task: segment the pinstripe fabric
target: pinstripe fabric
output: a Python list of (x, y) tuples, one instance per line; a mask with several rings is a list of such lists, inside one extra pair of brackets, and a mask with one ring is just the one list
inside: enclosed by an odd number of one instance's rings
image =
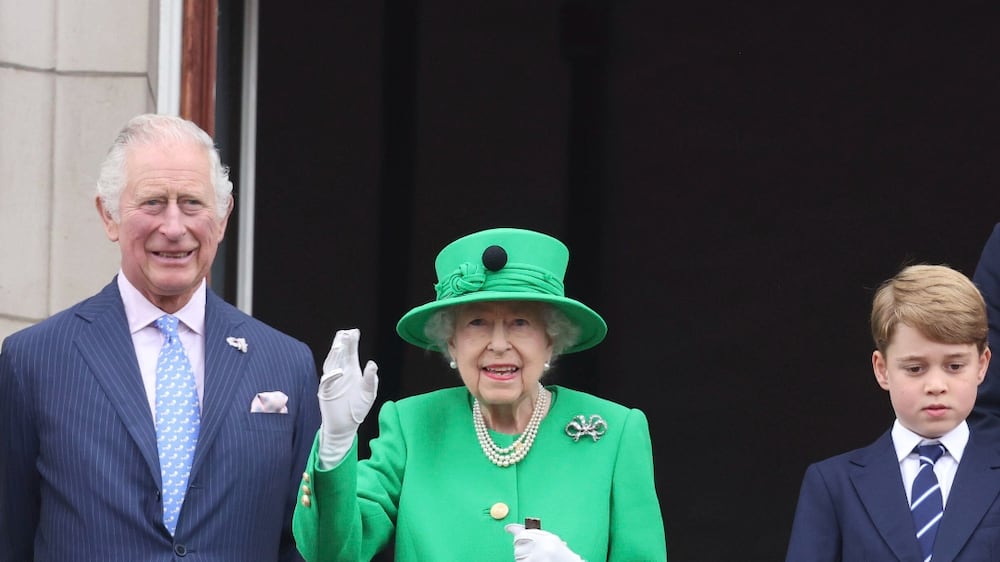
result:
[[(119, 561), (172, 560), (176, 546), (183, 546), (188, 560), (215, 561), (299, 560), (291, 539), (290, 522), (299, 480), (318, 422), (315, 361), (308, 347), (229, 306), (209, 290), (206, 311), (206, 374), (201, 436), (193, 464), (189, 488), (173, 540), (162, 523), (159, 468), (154, 427), (117, 287), (113, 281), (100, 294), (35, 326), (8, 337), (0, 351), (0, 459), (0, 562), (100, 560)], [(280, 390), (289, 395), (289, 414), (250, 414), (250, 404), (258, 391)], [(227, 344), (225, 338), (242, 336), (249, 344), (245, 354)]]

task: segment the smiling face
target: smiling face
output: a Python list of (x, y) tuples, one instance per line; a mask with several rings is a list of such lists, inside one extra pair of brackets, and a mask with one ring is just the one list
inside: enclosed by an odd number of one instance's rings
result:
[(897, 417), (902, 425), (925, 438), (938, 438), (953, 429), (970, 414), (976, 399), (978, 386), (984, 379), (991, 352), (987, 347), (980, 355), (975, 344), (946, 344), (930, 340), (919, 331), (905, 324), (898, 324), (885, 353), (874, 351), (872, 361), (874, 373), (879, 385), (889, 392), (892, 405)]
[(543, 305), (531, 302), (498, 301), (463, 305), (455, 311), (455, 331), (448, 344), (450, 355), (454, 359), (465, 386), (486, 407), (516, 406), (526, 398), (534, 396), (545, 365), (552, 357), (552, 345), (545, 326)]
[(116, 222), (98, 197), (97, 204), (108, 238), (120, 244), (123, 274), (150, 302), (168, 313), (176, 312), (186, 304), (208, 273), (224, 234), (233, 203), (230, 197), (227, 209), (220, 213), (211, 181), (209, 157), (206, 148), (191, 142), (177, 142), (164, 145), (144, 144), (133, 146), (129, 151), (126, 162), (128, 181), (119, 199), (120, 220)]

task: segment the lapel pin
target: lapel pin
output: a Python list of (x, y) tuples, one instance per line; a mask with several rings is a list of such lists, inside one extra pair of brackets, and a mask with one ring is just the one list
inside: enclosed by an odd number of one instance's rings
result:
[(244, 338), (227, 337), (226, 342), (231, 346), (237, 349), (242, 353), (246, 353), (248, 348), (246, 341)]

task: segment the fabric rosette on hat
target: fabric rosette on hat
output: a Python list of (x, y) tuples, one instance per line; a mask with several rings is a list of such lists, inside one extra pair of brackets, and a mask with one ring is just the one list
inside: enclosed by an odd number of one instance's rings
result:
[(585, 350), (600, 343), (607, 333), (607, 325), (601, 316), (584, 304), (566, 296), (563, 281), (569, 258), (569, 251), (563, 243), (551, 236), (530, 230), (511, 228), (496, 228), (470, 234), (448, 244), (438, 255), (435, 261), (437, 277), (435, 300), (412, 309), (401, 318), (397, 325), (397, 332), (407, 342), (426, 349), (433, 349), (434, 345), (424, 331), (427, 320), (438, 311), (446, 307), (470, 303), (496, 301), (531, 301), (547, 303), (557, 308), (581, 330), (578, 342), (561, 352), (568, 353)]

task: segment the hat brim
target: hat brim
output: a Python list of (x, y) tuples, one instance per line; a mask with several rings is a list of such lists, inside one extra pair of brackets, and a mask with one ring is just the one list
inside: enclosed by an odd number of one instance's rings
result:
[(590, 308), (576, 300), (561, 296), (529, 293), (479, 291), (440, 301), (434, 301), (414, 308), (404, 315), (397, 324), (397, 332), (405, 341), (421, 348), (438, 351), (434, 342), (428, 339), (424, 331), (428, 319), (437, 312), (445, 308), (470, 303), (496, 301), (523, 301), (547, 303), (553, 305), (567, 316), (580, 330), (578, 341), (561, 352), (565, 354), (586, 350), (600, 343), (607, 335), (607, 326), (603, 318)]

